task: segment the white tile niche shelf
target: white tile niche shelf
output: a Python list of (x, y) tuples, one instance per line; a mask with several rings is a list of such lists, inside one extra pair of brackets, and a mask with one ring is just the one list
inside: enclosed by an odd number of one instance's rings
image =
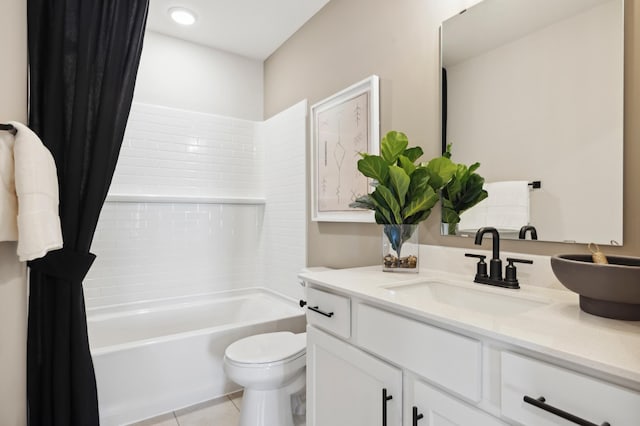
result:
[(242, 197), (214, 196), (164, 195), (142, 194), (108, 194), (105, 201), (116, 203), (182, 203), (205, 204), (239, 204), (260, 205), (266, 202), (265, 198), (259, 197)]

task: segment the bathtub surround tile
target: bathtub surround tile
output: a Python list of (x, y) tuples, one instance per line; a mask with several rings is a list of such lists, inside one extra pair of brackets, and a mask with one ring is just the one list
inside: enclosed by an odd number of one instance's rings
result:
[(86, 297), (88, 307), (189, 294), (211, 292), (259, 285), (260, 279), (259, 265), (254, 265), (252, 260), (260, 258), (258, 242), (262, 226), (262, 207), (252, 205), (178, 204), (148, 203), (105, 203), (92, 248), (98, 256), (85, 281)]
[(144, 104), (134, 103), (110, 193), (197, 196), (264, 197), (267, 205), (248, 205), (181, 203), (135, 203), (107, 202), (102, 211), (92, 247), (97, 258), (84, 283), (87, 308), (152, 299), (259, 286), (267, 287), (297, 299), (303, 290), (297, 283), (297, 272), (306, 265), (306, 207), (305, 160), (307, 103), (304, 101), (264, 122), (256, 122)]
[(233, 118), (138, 103), (133, 103), (120, 155), (110, 191), (112, 193), (121, 193), (171, 195), (180, 194), (226, 196), (230, 195), (256, 197), (262, 195), (262, 149), (255, 135), (261, 123)]
[(306, 125), (307, 103), (303, 101), (266, 121), (260, 130), (265, 150), (268, 154), (268, 165), (265, 169), (264, 174), (266, 203), (265, 208), (263, 237), (261, 241), (264, 258), (264, 276), (268, 277), (267, 287), (296, 299), (303, 298), (303, 289), (298, 283), (297, 275), (306, 264), (306, 179), (306, 144), (298, 143), (306, 138)]

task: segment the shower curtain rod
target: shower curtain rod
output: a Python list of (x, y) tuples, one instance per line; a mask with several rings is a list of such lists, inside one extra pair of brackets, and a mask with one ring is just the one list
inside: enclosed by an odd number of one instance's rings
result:
[(0, 123), (0, 130), (9, 131), (11, 134), (16, 135), (17, 131), (17, 130), (13, 125), (9, 124), (4, 124)]

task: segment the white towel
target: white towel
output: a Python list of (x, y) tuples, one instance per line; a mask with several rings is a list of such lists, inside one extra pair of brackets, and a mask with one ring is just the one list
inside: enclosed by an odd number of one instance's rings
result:
[(1, 142), (4, 146), (0, 148), (0, 176), (2, 183), (0, 190), (0, 241), (18, 241), (17, 251), (20, 261), (32, 260), (43, 256), (49, 251), (62, 248), (63, 244), (58, 208), (59, 199), (56, 166), (51, 154), (36, 135), (26, 126), (17, 122), (10, 122), (18, 130), (15, 136), (4, 136)]
[(491, 226), (503, 232), (519, 231), (521, 227), (529, 224), (530, 218), (530, 197), (528, 181), (502, 181), (491, 183), (485, 183), (483, 187), (488, 193), (487, 198), (472, 208), (462, 213), (459, 228), (459, 232), (471, 232), (485, 226)]

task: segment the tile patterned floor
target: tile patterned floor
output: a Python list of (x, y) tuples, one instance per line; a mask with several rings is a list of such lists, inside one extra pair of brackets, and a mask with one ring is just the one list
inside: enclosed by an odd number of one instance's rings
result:
[(209, 426), (213, 425), (218, 426), (237, 426), (239, 422), (240, 411), (239, 411), (242, 398), (242, 392), (203, 403), (157, 417), (133, 424), (132, 426)]

